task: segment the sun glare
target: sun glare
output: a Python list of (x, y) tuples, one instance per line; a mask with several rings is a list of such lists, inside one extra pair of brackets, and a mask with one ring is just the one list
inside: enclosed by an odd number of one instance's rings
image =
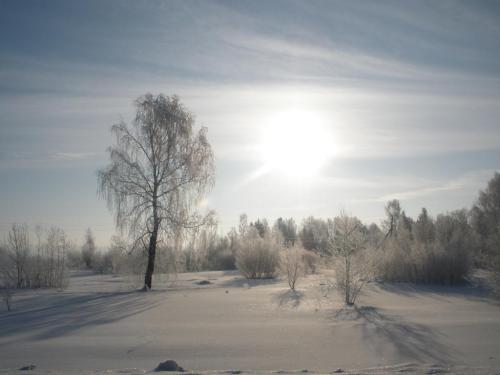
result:
[(279, 172), (288, 176), (298, 178), (315, 176), (328, 160), (333, 156), (335, 148), (331, 134), (327, 130), (323, 118), (315, 112), (294, 110), (281, 112), (270, 118), (264, 129), (260, 149), (265, 168), (274, 172)]

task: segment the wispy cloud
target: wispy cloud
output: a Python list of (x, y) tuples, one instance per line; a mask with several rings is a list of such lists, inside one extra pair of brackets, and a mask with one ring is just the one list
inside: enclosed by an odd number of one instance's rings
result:
[(0, 152), (0, 167), (14, 167), (44, 165), (44, 166), (83, 161), (100, 158), (102, 154), (93, 152), (16, 152), (14, 153)]
[[(266, 56), (266, 60), (273, 60), (273, 65), (268, 66), (267, 70), (276, 71), (274, 76), (279, 76), (280, 71), (284, 74), (283, 78), (302, 79), (306, 78), (313, 79), (334, 79), (376, 78), (380, 79), (385, 78), (427, 79), (444, 79), (445, 75), (450, 78), (459, 76), (447, 70), (435, 68), (428, 66), (410, 64), (390, 57), (370, 54), (331, 45), (328, 40), (317, 41), (313, 43), (304, 41), (300, 42), (254, 33), (243, 33), (237, 30), (231, 30), (221, 38), (228, 44), (234, 47), (238, 46), (241, 50), (251, 54), (257, 62), (260, 56)], [(308, 67), (307, 71), (302, 67)]]
[(386, 194), (373, 199), (368, 199), (365, 201), (386, 202), (392, 199), (397, 199), (403, 201), (417, 199), (438, 193), (456, 191), (470, 191), (475, 193), (484, 187), (486, 181), (494, 174), (496, 170), (478, 170), (469, 172), (455, 179), (448, 181), (435, 182), (432, 184), (415, 189), (411, 189), (402, 191), (396, 191), (392, 193)]
[[(151, 2), (119, 1), (75, 3), (55, 0), (40, 6), (11, 1), (0, 14), (0, 174), (0, 179), (18, 167), (42, 167), (85, 166), (86, 175), (94, 177), (94, 168), (105, 163), (104, 150), (112, 141), (108, 127), (119, 120), (131, 121), (134, 113), (133, 100), (146, 92), (176, 94), (196, 116), (197, 124), (209, 127), (208, 135), (217, 157), (217, 181), (212, 202), (224, 217), (235, 217), (242, 211), (253, 210), (259, 215), (314, 214), (327, 215), (347, 202), (359, 201), (360, 216), (372, 217), (383, 211), (383, 202), (394, 197), (420, 205), (420, 200), (459, 194), (474, 195), (490, 176), (500, 153), (484, 150), (500, 150), (500, 45), (499, 6), (487, 2), (307, 1), (284, 0), (245, 2), (221, 1), (200, 2), (190, 1)], [(334, 136), (336, 156), (323, 177), (300, 189), (259, 168), (264, 164), (255, 151), (265, 134), (267, 121), (275, 112), (298, 108), (313, 111), (327, 120), (326, 125)], [(1, 191), (2, 215), (30, 215), (30, 211), (4, 210), (5, 202), (17, 193), (12, 179), (10, 190)], [(434, 209), (462, 206), (461, 197), (442, 202), (439, 198)], [(423, 159), (439, 162), (439, 168), (418, 168)], [(472, 163), (462, 154), (459, 161), (452, 158), (466, 151), (477, 156)], [(95, 180), (88, 181), (93, 199)], [(396, 162), (403, 167), (395, 171)]]

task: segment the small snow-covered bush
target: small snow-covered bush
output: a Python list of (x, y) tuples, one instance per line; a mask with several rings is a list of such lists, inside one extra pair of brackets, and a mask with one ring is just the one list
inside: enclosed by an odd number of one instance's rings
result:
[(271, 236), (266, 236), (263, 238), (250, 232), (249, 234), (240, 239), (238, 245), (236, 255), (236, 266), (240, 273), (246, 278), (253, 279), (274, 278), (278, 271), (280, 260), (278, 246)]

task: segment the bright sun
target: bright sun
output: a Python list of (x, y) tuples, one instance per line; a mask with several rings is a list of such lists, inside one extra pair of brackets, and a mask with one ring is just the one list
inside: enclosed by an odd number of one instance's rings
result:
[(319, 171), (332, 156), (335, 150), (333, 138), (326, 128), (323, 118), (314, 112), (294, 110), (288, 110), (271, 117), (264, 130), (260, 147), (260, 153), (267, 170), (280, 172), (288, 176), (299, 178), (316, 176)]

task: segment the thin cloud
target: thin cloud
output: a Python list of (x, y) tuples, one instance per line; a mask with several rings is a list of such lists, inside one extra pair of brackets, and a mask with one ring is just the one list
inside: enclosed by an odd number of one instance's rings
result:
[(100, 153), (90, 152), (49, 152), (45, 153), (27, 152), (16, 152), (14, 153), (0, 152), (0, 167), (15, 167), (39, 165), (47, 166), (56, 164), (81, 161), (95, 159), (102, 156)]
[(365, 201), (370, 202), (368, 201), (377, 202), (386, 202), (393, 199), (397, 199), (403, 201), (411, 200), (443, 192), (467, 190), (472, 191), (478, 191), (485, 183), (496, 171), (494, 170), (479, 170), (467, 173), (451, 181), (417, 189), (396, 192), (384, 195), (371, 200), (369, 199)]

